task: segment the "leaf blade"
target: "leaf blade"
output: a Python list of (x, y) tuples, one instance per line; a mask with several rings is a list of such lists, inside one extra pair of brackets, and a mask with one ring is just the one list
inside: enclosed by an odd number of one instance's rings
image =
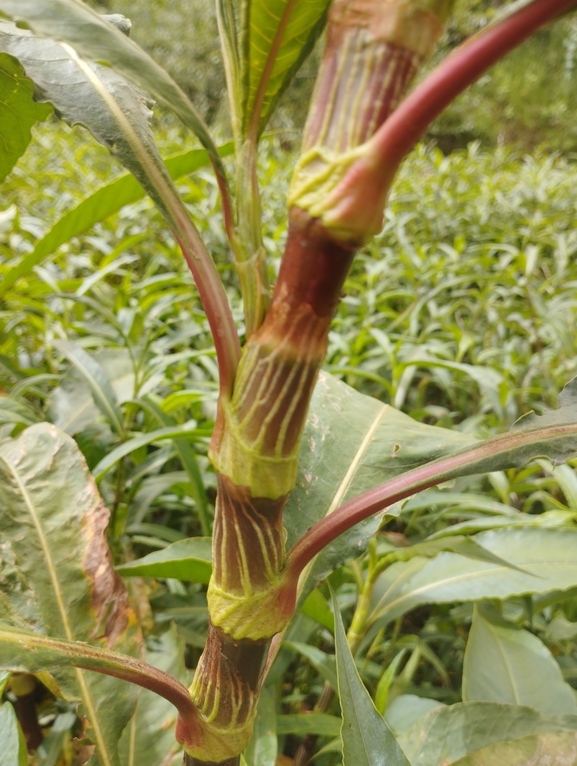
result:
[(336, 596), (333, 593), (333, 609), (335, 616), (335, 646), (339, 695), (343, 715), (341, 731), (343, 747), (343, 766), (411, 766), (389, 726), (376, 709), (358, 674), (348, 645)]
[(577, 714), (577, 703), (570, 686), (563, 680), (560, 668), (547, 648), (535, 635), (504, 622), (486, 606), (475, 605), (472, 624), (465, 654), (463, 677), (463, 702), (483, 700), (530, 706), (545, 714)]
[(252, 0), (241, 34), (248, 39), (246, 58), (240, 65), (244, 74), (243, 133), (256, 135), (263, 129), (278, 99), (310, 52), (325, 24), (329, 0)]
[(35, 102), (33, 98), (33, 83), (24, 76), (24, 71), (15, 58), (4, 53), (0, 53), (0, 142), (2, 149), (0, 156), (0, 183), (4, 180), (11, 171), (18, 160), (24, 153), (31, 139), (31, 129), (34, 124), (47, 118), (52, 110), (50, 106)]
[(381, 577), (377, 583), (371, 621), (376, 625), (382, 625), (419, 605), (429, 603), (447, 603), (495, 598), (504, 599), (514, 596), (568, 589), (577, 585), (577, 562), (574, 555), (577, 533), (573, 530), (542, 529), (529, 527), (492, 530), (475, 535), (473, 539), (480, 545), (517, 566), (521, 571), (512, 568), (464, 557), (456, 553), (444, 552), (429, 560), (417, 557), (407, 562), (393, 564)]
[(0, 0), (0, 8), (18, 20), (25, 21), (39, 35), (66, 43), (77, 49), (82, 56), (92, 61), (106, 61), (118, 71), (153, 95), (172, 109), (197, 136), (207, 151), (222, 177), (226, 177), (217, 149), (203, 120), (183, 92), (170, 77), (131, 40), (115, 26), (78, 0), (52, 0), (49, 7), (41, 0)]
[(212, 570), (212, 559), (211, 538), (207, 537), (191, 538), (178, 541), (160, 550), (115, 568), (123, 576), (142, 576), (160, 578), (174, 578), (180, 580), (208, 584)]
[[(5, 441), (0, 447), (0, 491), (2, 539), (1, 576), (10, 586), (3, 593), (0, 602), (0, 618), (19, 628), (34, 633), (46, 633), (70, 641), (82, 641), (134, 656), (141, 652), (142, 640), (136, 617), (128, 605), (126, 591), (113, 570), (105, 537), (108, 512), (101, 501), (81, 455), (72, 439), (59, 432), (54, 426), (44, 423), (27, 428), (18, 439)], [(106, 766), (118, 765), (117, 743), (125, 724), (132, 714), (136, 700), (135, 690), (129, 686), (120, 690), (115, 679), (95, 675), (89, 678), (83, 670), (58, 672), (59, 686), (67, 697), (82, 700), (82, 709), (90, 724), (89, 735), (97, 746), (96, 763)], [(10, 652), (1, 659), (3, 667), (10, 669), (15, 656)], [(101, 703), (112, 694), (116, 701), (114, 710)]]

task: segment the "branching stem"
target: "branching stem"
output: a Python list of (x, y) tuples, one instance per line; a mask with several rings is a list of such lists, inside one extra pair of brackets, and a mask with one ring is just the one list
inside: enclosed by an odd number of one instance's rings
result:
[(468, 40), (445, 59), (399, 106), (377, 132), (371, 142), (380, 161), (386, 164), (388, 170), (392, 163), (395, 171), (400, 163), (424, 133), (432, 121), (442, 113), (465, 89), (476, 81), (488, 69), (540, 28), (577, 4), (576, 0), (536, 0), (517, 12), (494, 24)]

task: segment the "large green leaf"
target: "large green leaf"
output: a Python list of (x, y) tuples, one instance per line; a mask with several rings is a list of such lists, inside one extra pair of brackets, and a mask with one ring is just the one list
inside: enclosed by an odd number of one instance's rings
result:
[[(554, 463), (563, 462), (577, 455), (577, 377), (564, 388), (559, 397), (559, 407), (554, 410), (546, 410), (539, 416), (531, 413), (519, 420), (511, 431), (457, 451), (446, 457), (424, 463), (357, 495), (333, 510), (333, 514), (321, 519), (304, 532), (289, 552), (286, 569), (292, 576), (301, 576), (301, 589), (310, 585), (310, 569), (316, 555), (338, 542), (343, 533), (349, 535), (355, 525), (375, 518), (375, 514), (391, 508), (396, 503), (422, 490), (459, 477), (523, 466), (531, 460), (544, 457)], [(402, 436), (393, 443), (393, 460), (397, 450), (402, 447)], [(363, 546), (363, 541), (359, 540), (359, 551)]]
[(419, 605), (430, 603), (446, 603), (487, 599), (504, 599), (514, 596), (568, 589), (577, 585), (577, 531), (566, 529), (513, 528), (488, 531), (475, 535), (473, 539), (481, 546), (524, 571), (501, 565), (473, 559), (451, 552), (443, 552), (431, 560), (417, 557), (405, 562), (394, 563), (379, 579), (375, 588), (372, 623), (385, 624)]
[(476, 605), (465, 654), (463, 677), (463, 701), (484, 700), (530, 706), (546, 714), (577, 714), (577, 702), (572, 689), (563, 679), (560, 668), (548, 649), (537, 636), (503, 621), (496, 612), (483, 605)]
[(107, 146), (113, 155), (126, 166), (162, 209), (166, 212), (166, 202), (161, 198), (160, 189), (164, 182), (176, 194), (155, 145), (149, 125), (151, 103), (147, 95), (111, 68), (95, 64), (87, 64), (68, 46), (49, 40), (38, 38), (9, 22), (0, 22), (0, 48), (18, 58), (43, 100), (52, 102), (59, 115), (72, 125), (79, 123), (85, 125), (100, 142)]
[(516, 740), (492, 745), (454, 762), (454, 766), (577, 766), (577, 732), (565, 732), (553, 734), (532, 735)]
[[(562, 716), (547, 716), (531, 707), (487, 702), (468, 702), (447, 706), (437, 707), (419, 718), (410, 730), (400, 735), (399, 739), (413, 766), (451, 766), (471, 754), (498, 743), (522, 740), (525, 736), (573, 732), (577, 726), (577, 717), (568, 715)], [(541, 762), (535, 761), (535, 766)]]
[[(109, 423), (113, 424), (108, 414), (108, 408), (112, 407), (116, 412), (116, 419), (122, 423), (122, 413), (117, 409), (119, 405), (135, 397), (135, 385), (134, 364), (127, 349), (115, 348), (107, 348), (88, 353), (74, 343), (59, 341), (56, 346), (72, 363), (74, 355), (75, 362), (71, 366), (70, 372), (65, 375), (61, 383), (52, 390), (48, 398), (47, 419), (60, 429), (73, 436), (92, 424), (102, 411), (104, 405), (97, 406), (96, 402), (105, 395), (97, 384), (98, 379), (107, 391), (110, 404), (105, 407), (104, 413)], [(89, 368), (94, 372), (89, 375)]]
[[(471, 443), (471, 438), (457, 432), (421, 424), (390, 406), (358, 392), (330, 375), (321, 374), (313, 396), (301, 446), (297, 484), (291, 495), (283, 516), (290, 546), (316, 522), (333, 511), (345, 501), (387, 479), (395, 477), (414, 467)], [(332, 570), (350, 558), (360, 555), (382, 521), (379, 515), (371, 518), (342, 535), (320, 553), (308, 576), (301, 598)], [(397, 513), (396, 509), (388, 509), (388, 513)]]
[(249, 28), (246, 32), (248, 39), (248, 59), (244, 61), (247, 83), (247, 90), (243, 113), (245, 130), (250, 130), (251, 121), (256, 120), (259, 131), (264, 127), (277, 100), (311, 50), (324, 25), (330, 0), (250, 0), (247, 20)]
[(348, 645), (336, 597), (333, 594), (333, 604), (335, 616), (335, 647), (339, 697), (343, 716), (341, 732), (343, 748), (343, 766), (411, 766), (393, 733), (384, 719), (378, 712), (360, 678)]
[(137, 576), (161, 578), (172, 578), (190, 582), (208, 583), (212, 572), (211, 553), (211, 538), (205, 537), (198, 537), (178, 541), (161, 550), (153, 552), (142, 558), (117, 567), (117, 571), (124, 576)]
[[(126, 590), (113, 569), (105, 535), (108, 513), (100, 498), (82, 457), (73, 440), (48, 424), (38, 424), (25, 430), (17, 440), (6, 440), (0, 446), (0, 540), (0, 618), (15, 627), (72, 641), (79, 641), (133, 656), (141, 654), (142, 642), (135, 615), (128, 604)], [(131, 716), (136, 702), (137, 688), (112, 678), (80, 670), (62, 669), (54, 672), (61, 690), (68, 698), (82, 701), (80, 712), (88, 721), (87, 735), (96, 743), (96, 752), (91, 766), (113, 766), (118, 764), (117, 745), (122, 730)], [(3, 643), (0, 652), (0, 668), (11, 669), (15, 656), (11, 643)]]
[(31, 139), (31, 128), (38, 121), (45, 119), (51, 113), (51, 106), (35, 102), (33, 98), (33, 84), (24, 74), (23, 69), (16, 59), (4, 53), (0, 53), (0, 183), (4, 180), (22, 154), (26, 149)]
[(0, 424), (7, 423), (11, 423), (23, 425), (32, 425), (40, 420), (37, 414), (25, 403), (11, 397), (0, 395)]
[(198, 439), (200, 436), (205, 438), (210, 435), (205, 429), (197, 429), (187, 426), (169, 426), (143, 433), (123, 443), (107, 454), (93, 469), (93, 473), (97, 481), (100, 481), (107, 472), (118, 462), (124, 457), (139, 448), (157, 441), (161, 441), (167, 439)]
[(35, 33), (41, 36), (67, 43), (77, 50), (80, 55), (91, 61), (104, 61), (172, 109), (197, 136), (210, 155), (212, 160), (224, 177), (223, 167), (215, 145), (204, 122), (186, 96), (168, 74), (118, 28), (79, 0), (51, 0), (49, 4), (42, 0), (0, 0), (0, 9), (17, 20), (25, 21)]
[[(4, 277), (0, 286), (0, 297), (21, 278), (31, 273), (34, 267), (39, 264), (72, 238), (85, 232), (97, 223), (117, 212), (126, 205), (136, 202), (145, 196), (144, 189), (131, 174), (124, 174), (113, 181), (102, 186), (65, 213), (35, 245), (33, 250), (22, 258)], [(173, 180), (206, 166), (210, 162), (206, 150), (191, 150), (166, 159), (164, 164)], [(222, 157), (232, 153), (233, 145), (229, 142), (218, 149)]]

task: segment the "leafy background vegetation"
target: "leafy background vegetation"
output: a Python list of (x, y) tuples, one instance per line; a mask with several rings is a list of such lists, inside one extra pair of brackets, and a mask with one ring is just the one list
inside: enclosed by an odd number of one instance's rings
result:
[[(326, 371), (420, 420), (484, 437), (507, 429), (524, 411), (554, 406), (561, 386), (577, 373), (577, 224), (573, 193), (577, 181), (571, 83), (575, 40), (574, 21), (564, 20), (538, 36), (470, 90), (430, 132), (445, 150), (475, 141), (446, 155), (432, 142), (419, 147), (405, 164), (391, 196), (382, 233), (357, 259), (331, 332)], [(113, 514), (109, 539), (118, 565), (209, 530), (216, 487), (206, 454), (215, 414), (217, 372), (210, 334), (193, 283), (173, 239), (147, 199), (128, 206), (62, 247), (17, 283), (0, 305), (0, 437), (15, 436), (30, 423), (48, 419), (73, 436), (100, 480), (100, 489)], [(574, 527), (577, 514), (577, 478), (572, 467), (555, 468), (542, 460), (523, 469), (465, 479), (407, 502), (396, 520), (384, 527), (370, 553), (336, 571), (330, 578), (345, 614), (352, 612), (370, 556), (385, 556), (393, 546), (413, 545), (457, 522), (477, 529), (504, 524), (512, 517), (539, 516), (543, 526)], [(107, 153), (83, 132), (50, 122), (37, 128), (35, 141), (4, 184), (0, 217), (0, 273), (7, 274), (66, 210), (120, 173)], [(466, 602), (423, 605), (369, 636), (360, 649), (356, 664), (382, 711), (401, 695), (411, 694), (445, 703), (460, 701), (465, 646), (474, 606)], [(339, 733), (333, 722), (298, 715), (313, 709), (334, 674), (330, 620), (298, 615), (271, 676), (263, 707), (277, 706), (286, 756), (295, 756), (302, 735), (323, 735), (312, 748), (328, 745), (318, 764), (339, 763), (340, 755), (330, 744)], [(169, 35), (174, 58), (167, 62), (217, 125), (221, 111), (222, 72), (217, 64), (212, 22), (201, 3), (190, 15), (207, 21), (198, 31), (197, 60), (174, 45), (181, 6), (139, 2), (122, 9), (135, 21), (135, 39), (142, 19), (142, 40), (162, 61), (163, 35)], [(203, 584), (163, 579), (129, 582), (140, 599), (153, 650), (180, 645), (188, 667), (194, 667), (204, 642), (207, 616)], [(557, 658), (565, 680), (577, 689), (577, 596), (570, 591), (557, 596), (511, 599), (502, 606), (502, 616), (537, 635)], [(271, 257), (273, 281), (284, 240), (285, 202), (295, 127), (302, 119), (292, 91), (270, 136), (263, 142), (259, 164), (265, 204), (265, 243)], [(241, 306), (222, 228), (215, 184), (209, 172), (201, 170), (177, 183), (221, 271), (233, 306)], [(38, 700), (49, 737), (37, 754), (37, 764), (69, 763), (73, 720), (67, 707), (44, 690)], [(494, 11), (488, 4), (473, 3), (448, 35), (450, 45)], [(180, 151), (186, 136), (163, 117), (156, 130), (164, 157)], [(187, 450), (165, 436), (167, 427), (188, 432)], [(338, 714), (335, 702), (323, 710)], [(309, 87), (305, 76), (295, 88)]]

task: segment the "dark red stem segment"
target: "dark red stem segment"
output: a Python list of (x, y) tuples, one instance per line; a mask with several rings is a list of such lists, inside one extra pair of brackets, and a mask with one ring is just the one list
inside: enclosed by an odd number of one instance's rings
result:
[(35, 692), (26, 695), (18, 696), (14, 702), (14, 709), (20, 725), (24, 734), (27, 746), (28, 752), (35, 752), (43, 740), (43, 734), (38, 721), (38, 717), (35, 702)]

